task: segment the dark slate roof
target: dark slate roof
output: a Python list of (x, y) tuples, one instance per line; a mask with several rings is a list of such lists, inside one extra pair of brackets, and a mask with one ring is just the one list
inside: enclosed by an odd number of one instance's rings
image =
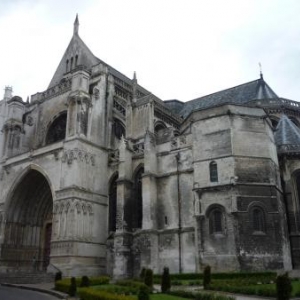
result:
[(262, 76), (259, 79), (237, 86), (221, 91), (205, 96), (192, 100), (185, 103), (183, 109), (179, 113), (182, 117), (187, 117), (189, 113), (194, 110), (203, 109), (223, 104), (233, 103), (234, 104), (245, 104), (252, 100), (261, 99), (279, 98), (276, 94), (269, 86), (264, 80)]
[(164, 102), (167, 107), (174, 113), (176, 114), (180, 114), (180, 112), (183, 108), (184, 106), (184, 102), (180, 101), (176, 99), (171, 99), (173, 100), (165, 100)]
[(288, 145), (300, 145), (300, 129), (285, 115), (283, 115), (279, 121), (274, 134), (275, 142), (277, 146), (278, 147)]

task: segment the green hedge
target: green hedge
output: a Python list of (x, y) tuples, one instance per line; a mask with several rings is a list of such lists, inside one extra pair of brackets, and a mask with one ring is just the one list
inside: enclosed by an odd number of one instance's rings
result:
[(114, 283), (117, 285), (131, 287), (139, 289), (141, 286), (145, 286), (146, 285), (142, 282), (133, 280), (119, 280)]
[[(69, 278), (65, 278), (61, 280), (55, 282), (55, 290), (60, 291), (66, 293), (68, 293), (71, 282), (71, 279)], [(102, 276), (98, 277), (91, 277), (89, 278), (91, 286), (96, 285), (106, 284), (109, 283), (110, 279), (109, 277), (105, 276)], [(77, 279), (76, 277), (76, 285), (79, 286), (80, 286), (82, 277), (78, 277)]]
[(234, 297), (217, 294), (212, 293), (200, 292), (191, 292), (180, 290), (176, 290), (178, 291), (173, 291), (168, 293), (168, 294), (184, 298), (189, 298), (197, 300), (232, 300), (236, 299)]
[[(261, 278), (262, 279), (271, 280), (275, 281), (277, 275), (276, 272), (235, 272), (219, 273), (215, 273), (211, 272), (211, 278), (214, 279), (240, 279), (252, 277), (256, 277), (257, 279)], [(203, 273), (185, 273), (183, 274), (170, 274), (171, 281), (172, 280), (202, 280), (203, 278)], [(160, 282), (159, 279), (160, 281), (162, 275), (158, 274), (154, 275), (155, 282)]]
[(106, 291), (98, 290), (90, 288), (81, 288), (78, 290), (78, 294), (82, 300), (136, 300), (136, 297), (121, 295), (110, 293)]
[(108, 284), (110, 285), (106, 285), (94, 286), (93, 289), (101, 290), (106, 291), (112, 293), (121, 294), (130, 295), (134, 294), (137, 295), (139, 291), (139, 287), (133, 286), (127, 286), (123, 285), (123, 286), (112, 284)]

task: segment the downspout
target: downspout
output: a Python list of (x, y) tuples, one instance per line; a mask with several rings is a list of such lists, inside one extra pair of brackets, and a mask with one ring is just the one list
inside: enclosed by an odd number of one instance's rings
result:
[(179, 262), (179, 272), (181, 275), (182, 271), (182, 256), (181, 237), (182, 226), (181, 211), (181, 197), (179, 172), (180, 154), (179, 152), (178, 152), (175, 157), (176, 158), (177, 178), (177, 188), (178, 198), (177, 196), (178, 204), (178, 244)]

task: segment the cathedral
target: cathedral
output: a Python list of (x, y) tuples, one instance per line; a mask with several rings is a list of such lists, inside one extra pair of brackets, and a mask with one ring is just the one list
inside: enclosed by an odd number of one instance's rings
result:
[(79, 36), (79, 22), (76, 16), (72, 38), (46, 90), (33, 95), (26, 101), (12, 94), (12, 87), (6, 86), (0, 107), (0, 272), (30, 271), (34, 262), (38, 270), (48, 272), (62, 271), (64, 276), (73, 276), (107, 274), (116, 278), (137, 276), (143, 267), (151, 268), (157, 274), (166, 266), (173, 273), (201, 272), (206, 265), (211, 265), (213, 272), (232, 271), (291, 270), (300, 268), (300, 103), (278, 96), (261, 75), (256, 80), (186, 102), (175, 100), (162, 100), (138, 83), (136, 74), (130, 79), (94, 55)]

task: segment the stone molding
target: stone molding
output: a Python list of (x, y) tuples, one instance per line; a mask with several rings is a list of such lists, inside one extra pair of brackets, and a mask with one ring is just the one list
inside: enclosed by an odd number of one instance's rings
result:
[(93, 166), (95, 166), (95, 155), (88, 152), (87, 151), (76, 148), (73, 149), (65, 150), (61, 159), (61, 160), (63, 163), (67, 162), (68, 164), (72, 164), (74, 160), (85, 162), (86, 164), (90, 164)]

